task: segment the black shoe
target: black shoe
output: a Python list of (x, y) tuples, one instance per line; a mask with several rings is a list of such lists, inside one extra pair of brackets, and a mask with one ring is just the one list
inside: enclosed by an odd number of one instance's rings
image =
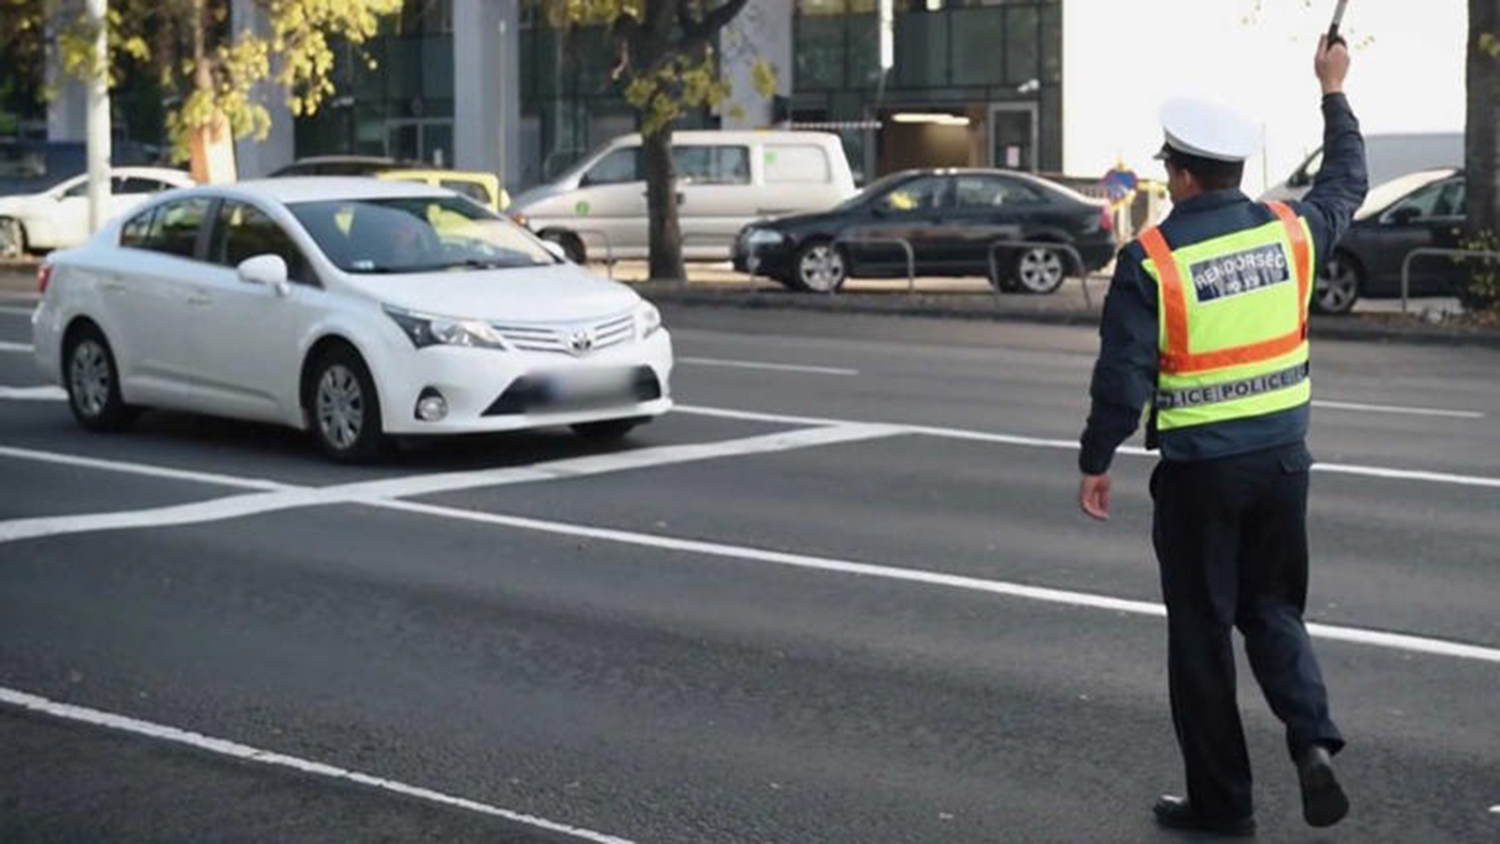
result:
[(1256, 826), (1253, 816), (1246, 816), (1239, 818), (1218, 818), (1201, 815), (1185, 798), (1167, 795), (1158, 799), (1153, 809), (1158, 824), (1171, 829), (1201, 831), (1236, 837), (1248, 837), (1255, 834)]
[(1312, 745), (1295, 759), (1302, 793), (1304, 820), (1313, 827), (1327, 827), (1335, 824), (1345, 817), (1349, 809), (1349, 802), (1335, 775), (1328, 750), (1320, 745)]

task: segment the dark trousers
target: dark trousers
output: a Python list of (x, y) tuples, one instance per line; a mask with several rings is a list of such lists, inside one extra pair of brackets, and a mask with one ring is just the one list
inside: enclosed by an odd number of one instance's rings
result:
[(1242, 631), (1251, 667), (1273, 712), (1285, 725), (1288, 748), (1293, 755), (1315, 742), (1337, 752), (1344, 743), (1329, 714), (1326, 691), (1303, 621), (1308, 582), (1307, 503), (1311, 457), (1302, 443), (1206, 461), (1161, 461), (1150, 479), (1155, 506), (1154, 538), (1169, 621), (1169, 678), (1173, 723), (1185, 763), (1188, 799), (1202, 814), (1236, 819), (1252, 813), (1251, 771), (1236, 698), (1236, 675), (1230, 626)]

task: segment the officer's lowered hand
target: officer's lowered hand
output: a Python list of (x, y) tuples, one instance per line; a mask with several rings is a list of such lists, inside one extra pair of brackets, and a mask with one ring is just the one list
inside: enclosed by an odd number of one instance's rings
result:
[(1328, 38), (1325, 34), (1320, 38), (1314, 63), (1315, 73), (1320, 82), (1324, 94), (1340, 93), (1343, 89), (1343, 84), (1350, 66), (1350, 58), (1347, 46), (1341, 39), (1330, 46)]
[(1111, 483), (1109, 474), (1100, 474), (1094, 475), (1084, 474), (1081, 481), (1079, 496), (1079, 503), (1083, 512), (1092, 518), (1101, 521), (1107, 521), (1109, 517), (1109, 498)]

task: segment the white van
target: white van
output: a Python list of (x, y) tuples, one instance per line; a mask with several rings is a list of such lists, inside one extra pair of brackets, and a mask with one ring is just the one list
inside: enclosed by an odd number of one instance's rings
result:
[[(678, 178), (679, 221), (686, 260), (729, 260), (735, 238), (746, 224), (762, 218), (829, 209), (856, 193), (851, 171), (838, 136), (826, 133), (794, 131), (678, 131), (673, 134), (674, 168)], [(640, 134), (618, 137), (552, 182), (515, 197), (507, 213), (543, 237), (558, 242), (575, 262), (590, 258), (645, 258), (648, 253), (648, 213)]]
[[(1376, 186), (1410, 173), (1444, 167), (1464, 167), (1464, 135), (1460, 132), (1448, 133), (1372, 134), (1364, 137), (1370, 186)], [(1308, 191), (1323, 162), (1323, 152), (1321, 146), (1285, 180), (1266, 191), (1261, 197), (1261, 201), (1274, 200), (1284, 201), (1301, 199)]]

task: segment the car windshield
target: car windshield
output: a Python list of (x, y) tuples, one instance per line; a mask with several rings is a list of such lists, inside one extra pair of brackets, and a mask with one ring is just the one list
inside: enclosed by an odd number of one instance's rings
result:
[(843, 210), (855, 207), (863, 204), (873, 197), (883, 194), (895, 184), (909, 177), (908, 173), (897, 173), (888, 175), (868, 184), (857, 193), (838, 205), (834, 210)]
[(1451, 168), (1416, 172), (1401, 176), (1371, 188), (1368, 193), (1364, 202), (1355, 215), (1355, 219), (1363, 220), (1377, 214), (1414, 191), (1441, 178), (1445, 178), (1457, 172)]
[(467, 199), (454, 196), (351, 199), (292, 203), (287, 206), (332, 263), (345, 272), (368, 274), (389, 274), (535, 267), (559, 262), (536, 238)]

